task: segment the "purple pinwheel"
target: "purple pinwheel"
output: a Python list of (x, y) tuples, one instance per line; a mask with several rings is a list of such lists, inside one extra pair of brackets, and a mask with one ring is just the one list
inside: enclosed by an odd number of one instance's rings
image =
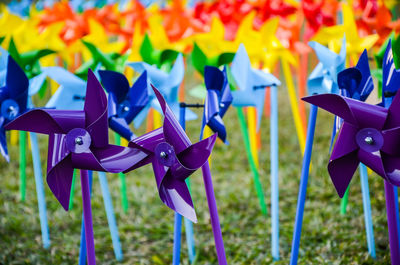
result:
[(197, 143), (192, 144), (159, 91), (152, 86), (155, 94), (158, 100), (164, 115), (164, 119), (163, 126), (131, 141), (128, 146), (135, 149), (139, 149), (149, 155), (146, 159), (125, 171), (129, 171), (148, 163), (152, 163), (160, 198), (168, 207), (192, 221), (197, 223), (197, 219), (189, 191), (185, 181), (190, 175), (205, 164), (212, 151), (216, 138), (216, 134)]
[(344, 91), (344, 95), (357, 100), (365, 101), (374, 88), (373, 80), (371, 74), (369, 66), (367, 50), (365, 50), (360, 57), (356, 67), (348, 68), (340, 72), (337, 77), (339, 90), (340, 89)]
[(27, 112), (6, 125), (6, 130), (23, 130), (45, 134), (49, 134), (49, 144), (47, 174), (47, 183), (54, 194), (65, 210), (68, 210), (69, 201), (73, 171), (74, 168), (89, 170), (117, 173), (124, 171), (146, 158), (147, 154), (137, 149), (118, 146), (108, 144), (108, 137), (107, 99), (103, 89), (91, 69), (88, 74), (88, 78), (84, 110), (66, 110), (44, 109), (34, 109)]
[(3, 156), (9, 163), (9, 157), (7, 148), (7, 144), (5, 132), (4, 125), (13, 120), (20, 114), (25, 112), (27, 108), (29, 81), (23, 70), (19, 66), (10, 55), (8, 59), (6, 74), (5, 79), (5, 86), (0, 88), (0, 100), (1, 104), (0, 109), (0, 151)]
[(129, 127), (129, 125), (133, 120), (143, 109), (149, 102), (147, 83), (147, 71), (144, 71), (131, 88), (128, 81), (124, 75), (118, 72), (104, 70), (97, 73), (99, 73), (103, 86), (109, 94), (108, 105), (109, 103), (109, 112), (108, 110), (109, 124), (110, 128), (129, 141), (136, 137)]
[(342, 118), (344, 121), (335, 144), (328, 166), (328, 170), (334, 185), (340, 197), (342, 198), (360, 162), (365, 164), (385, 179), (394, 185), (400, 186), (400, 154), (397, 147), (400, 143), (400, 119), (399, 115), (400, 109), (400, 93), (395, 97), (393, 102), (389, 109), (382, 107), (369, 104), (337, 95), (331, 94), (324, 94), (304, 98), (303, 100), (326, 110)]
[(226, 68), (221, 72), (217, 67), (209, 66), (205, 66), (204, 71), (204, 76), (205, 84), (207, 91), (207, 95), (205, 101), (202, 125), (200, 139), (202, 139), (203, 135), (204, 128), (206, 125), (214, 132), (218, 133), (218, 137), (224, 142), (228, 144), (226, 137), (227, 135), (226, 131), (225, 126), (222, 119), (231, 104), (233, 100), (226, 74)]

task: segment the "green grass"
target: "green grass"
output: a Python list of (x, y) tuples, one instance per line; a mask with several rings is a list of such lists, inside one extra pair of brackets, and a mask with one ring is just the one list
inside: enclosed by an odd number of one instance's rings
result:
[[(347, 216), (340, 216), (340, 201), (329, 178), (326, 167), (329, 157), (328, 151), (332, 120), (332, 116), (320, 110), (318, 119), (312, 160), (313, 166), (310, 174), (299, 258), (299, 264), (388, 264), (390, 260), (383, 183), (383, 179), (375, 175), (369, 176), (377, 260), (368, 257), (359, 177), (357, 173), (351, 185)], [(31, 158), (28, 154), (26, 203), (19, 202), (18, 163), (18, 146), (10, 146), (11, 161), (9, 165), (1, 158), (0, 165), (1, 178), (0, 185), (0, 264), (77, 264), (78, 257), (82, 209), (80, 191), (80, 181), (77, 181), (73, 211), (65, 212), (45, 185), (52, 248), (46, 250), (42, 248), (37, 204)], [(270, 248), (270, 218), (262, 217), (245, 153), (235, 109), (229, 109), (225, 119), (230, 145), (217, 144), (213, 153), (212, 174), (227, 257), (229, 264), (270, 264), (272, 260)], [(124, 256), (123, 264), (171, 264), (173, 240), (173, 212), (162, 203), (158, 195), (150, 165), (127, 174), (128, 193), (130, 207), (127, 215), (122, 211), (118, 175), (107, 174), (114, 205)], [(281, 260), (274, 264), (288, 264), (291, 244), (302, 160), (286, 95), (286, 88), (280, 88), (279, 146), (280, 150), (279, 186), (280, 190), (280, 248)], [(196, 264), (217, 264), (210, 220), (202, 177), (200, 171), (192, 175), (192, 195), (199, 221), (194, 228), (198, 256)], [(92, 203), (96, 250), (98, 264), (118, 264), (114, 256), (98, 178), (94, 175)], [(269, 121), (264, 119), (261, 126), (262, 136), (262, 150), (260, 154), (260, 173), (267, 203), (270, 208)], [(192, 141), (197, 141), (201, 120), (187, 123), (188, 134)], [(39, 136), (44, 173), (47, 153), (47, 136)], [(182, 264), (188, 264), (186, 245), (183, 232)]]

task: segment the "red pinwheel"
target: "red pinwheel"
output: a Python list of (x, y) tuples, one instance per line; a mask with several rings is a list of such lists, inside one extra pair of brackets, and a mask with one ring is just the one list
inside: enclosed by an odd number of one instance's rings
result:
[(131, 141), (128, 146), (140, 150), (149, 155), (146, 159), (125, 171), (129, 171), (149, 163), (152, 163), (160, 199), (170, 208), (193, 222), (197, 222), (197, 219), (189, 191), (185, 181), (190, 175), (205, 164), (212, 151), (216, 138), (216, 134), (199, 142), (192, 144), (159, 91), (153, 87), (156, 96), (159, 102), (164, 115), (164, 121), (162, 127), (137, 138)]
[[(324, 9), (324, 6), (328, 4), (326, 0), (322, 0), (316, 3), (314, 0), (305, 0), (301, 1), (302, 9), (307, 22), (306, 33), (305, 31), (304, 38), (305, 42), (311, 39), (312, 36), (323, 26), (333, 26), (335, 23), (335, 16), (337, 8), (337, 3), (332, 3), (328, 8)], [(326, 12), (327, 9), (331, 12)]]
[(74, 168), (98, 171), (103, 171), (117, 173), (124, 171), (146, 158), (147, 154), (137, 149), (112, 145), (108, 144), (108, 130), (107, 99), (103, 89), (92, 71), (89, 70), (86, 96), (84, 110), (78, 110), (33, 109), (27, 112), (6, 125), (6, 130), (22, 130), (40, 133), (49, 135), (49, 144), (47, 174), (47, 183), (54, 194), (65, 210), (68, 210), (72, 178)]
[(254, 9), (257, 10), (257, 14), (254, 21), (254, 25), (256, 29), (260, 29), (264, 22), (271, 18), (275, 16), (286, 17), (296, 12), (297, 8), (291, 5), (286, 4), (284, 1), (280, 0), (258, 0), (254, 5)]

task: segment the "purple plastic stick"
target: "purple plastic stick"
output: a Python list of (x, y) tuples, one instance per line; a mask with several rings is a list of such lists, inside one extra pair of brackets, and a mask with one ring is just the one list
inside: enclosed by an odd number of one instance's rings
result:
[(202, 166), (203, 179), (205, 187), (207, 200), (210, 213), (211, 223), (214, 237), (219, 265), (227, 265), (226, 255), (225, 252), (221, 229), (219, 219), (217, 207), (212, 181), (210, 169), (208, 161)]
[(385, 180), (384, 183), (386, 201), (387, 217), (388, 228), (391, 258), (391, 262), (393, 265), (398, 264), (400, 264), (399, 245), (399, 240), (397, 230), (397, 222), (395, 209), (395, 199), (393, 187), (389, 182)]
[(88, 172), (89, 171), (81, 169), (81, 185), (82, 195), (83, 207), (84, 217), (85, 233), (86, 241), (87, 255), (87, 259), (88, 265), (96, 265), (95, 253), (94, 236), (92, 218), (91, 203)]

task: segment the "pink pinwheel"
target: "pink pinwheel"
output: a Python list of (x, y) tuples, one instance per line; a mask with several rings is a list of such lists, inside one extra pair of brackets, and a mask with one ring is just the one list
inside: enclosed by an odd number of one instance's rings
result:
[(108, 116), (107, 99), (103, 89), (92, 71), (89, 70), (86, 96), (84, 110), (68, 110), (42, 109), (34, 109), (27, 112), (6, 125), (6, 130), (22, 130), (40, 133), (49, 135), (49, 144), (47, 174), (47, 183), (54, 194), (65, 210), (68, 210), (70, 194), (73, 172), (74, 168), (98, 171), (103, 171), (117, 173), (124, 171), (146, 158), (147, 154), (137, 149), (129, 148), (108, 144)]
[(159, 102), (164, 115), (164, 122), (162, 127), (137, 138), (133, 140), (129, 143), (129, 147), (140, 150), (149, 155), (146, 159), (125, 171), (129, 171), (148, 163), (152, 163), (160, 199), (170, 208), (193, 222), (197, 222), (197, 218), (194, 209), (192, 200), (185, 179), (205, 164), (212, 151), (216, 138), (216, 134), (197, 143), (192, 144), (159, 91), (153, 87), (156, 96)]

